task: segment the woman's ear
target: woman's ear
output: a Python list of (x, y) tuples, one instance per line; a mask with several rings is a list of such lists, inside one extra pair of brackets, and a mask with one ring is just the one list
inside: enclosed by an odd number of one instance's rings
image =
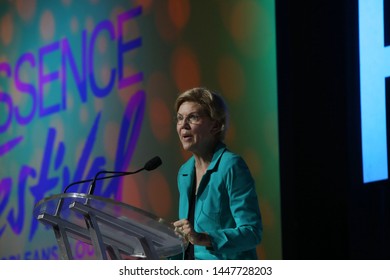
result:
[(211, 129), (211, 133), (214, 135), (218, 134), (219, 132), (223, 130), (223, 124), (222, 126), (219, 122), (215, 121)]

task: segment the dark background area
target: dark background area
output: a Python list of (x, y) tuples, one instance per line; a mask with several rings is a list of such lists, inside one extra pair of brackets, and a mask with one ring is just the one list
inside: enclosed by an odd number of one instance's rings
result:
[[(363, 184), (362, 173), (360, 122), (358, 20), (358, 1), (306, 1), (302, 3), (296, 1), (276, 0), (279, 122), (281, 178), (282, 234), (283, 259), (390, 259), (390, 229), (389, 180), (367, 184)], [(385, 41), (390, 43), (389, 10), (385, 15)], [(390, 9), (390, 1), (385, 0), (385, 11)]]

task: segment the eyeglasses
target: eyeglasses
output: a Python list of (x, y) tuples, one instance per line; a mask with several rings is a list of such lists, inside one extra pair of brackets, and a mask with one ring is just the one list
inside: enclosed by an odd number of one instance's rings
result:
[(180, 125), (184, 123), (185, 122), (191, 124), (199, 124), (201, 119), (201, 115), (194, 113), (192, 113), (185, 117), (183, 115), (179, 114), (176, 116), (176, 121), (177, 125)]

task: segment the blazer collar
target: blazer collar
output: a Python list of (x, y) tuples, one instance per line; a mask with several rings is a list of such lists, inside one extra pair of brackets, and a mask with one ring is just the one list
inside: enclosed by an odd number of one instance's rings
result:
[[(226, 146), (223, 142), (219, 142), (213, 155), (213, 157), (207, 170), (207, 172), (211, 171), (217, 168), (218, 163), (220, 158), (225, 150), (226, 150)], [(194, 176), (194, 173), (195, 159), (193, 155), (189, 160), (185, 163), (180, 171), (180, 175), (185, 176)]]
[[(187, 195), (190, 196), (191, 191), (191, 187), (194, 181), (195, 173), (195, 160), (193, 155), (182, 167), (179, 172), (179, 177), (181, 181), (181, 184), (186, 190)], [(214, 152), (212, 160), (204, 176), (209, 176), (211, 172), (212, 172), (218, 168), (218, 166), (220, 159), (222, 155), (226, 149), (226, 145), (224, 143), (220, 142), (217, 146), (215, 152)], [(205, 186), (201, 185), (200, 184), (198, 191), (198, 196), (202, 192)]]

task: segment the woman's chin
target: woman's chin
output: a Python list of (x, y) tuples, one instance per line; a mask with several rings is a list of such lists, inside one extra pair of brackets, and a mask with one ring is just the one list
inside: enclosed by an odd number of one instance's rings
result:
[(193, 148), (193, 145), (188, 143), (182, 143), (183, 150), (187, 151), (188, 152), (192, 152)]

